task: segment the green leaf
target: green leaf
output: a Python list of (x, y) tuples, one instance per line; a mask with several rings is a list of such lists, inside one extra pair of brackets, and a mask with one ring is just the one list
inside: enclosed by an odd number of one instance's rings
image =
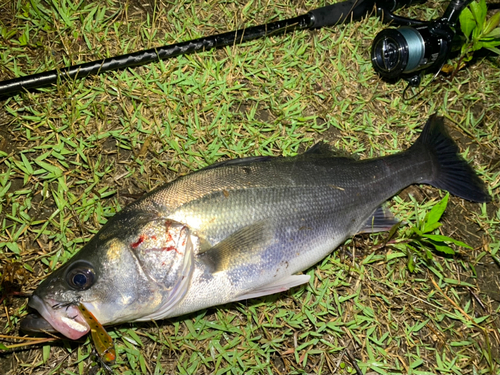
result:
[(30, 175), (34, 173), (34, 171), (32, 167), (30, 162), (29, 161), (26, 157), (24, 153), (21, 153), (21, 159), (22, 157), (23, 164), (26, 169), (26, 170)]
[(466, 8), (461, 12), (459, 17), (461, 30), (467, 39), (468, 41), (470, 38), (470, 36), (473, 30), (476, 26), (476, 23), (472, 14), (468, 7)]
[(445, 282), (452, 285), (458, 285), (465, 286), (469, 287), (474, 288), (475, 286), (471, 284), (466, 282), (453, 279), (449, 278), (444, 278), (444, 282)]
[(425, 258), (428, 262), (429, 261), (433, 259), (433, 254), (429, 249), (425, 249)]
[(483, 49), (483, 42), (479, 41), (475, 42), (472, 48), (472, 51), (476, 51), (481, 49), (482, 47)]
[(131, 337), (137, 344), (139, 346), (144, 346), (141, 340), (137, 334), (132, 330), (128, 330), (127, 332)]
[(56, 178), (62, 176), (63, 173), (62, 170), (57, 167), (50, 164), (37, 159), (33, 160), (42, 168), (50, 174), (52, 175), (49, 177)]
[(49, 345), (44, 345), (42, 351), (42, 355), (43, 363), (46, 363), (50, 356), (50, 352), (51, 346)]
[(466, 56), (463, 58), (463, 62), (466, 63), (472, 60), (473, 54), (471, 52), (467, 52)]
[(492, 31), (500, 24), (500, 12), (497, 12), (491, 17), (487, 20), (485, 24), (483, 33), (485, 34), (489, 34)]
[(437, 228), (434, 228), (435, 224), (439, 221), (447, 206), (449, 198), (449, 193), (447, 193), (443, 199), (433, 207), (429, 213), (426, 216), (423, 232), (427, 233)]
[(456, 254), (455, 253), (455, 251), (450, 247), (444, 244), (436, 243), (432, 243), (432, 244), (437, 251), (447, 254), (452, 255)]
[(470, 9), (478, 27), (478, 28), (482, 30), (484, 26), (485, 19), (487, 11), (485, 0), (480, 0), (480, 2), (472, 1), (469, 6)]
[(415, 369), (417, 367), (418, 367), (424, 363), (423, 359), (419, 358), (420, 359), (417, 359), (413, 362), (410, 364), (410, 368)]
[(489, 315), (485, 315), (487, 316), (477, 317), (479, 318), (474, 318), (474, 322), (477, 324), (479, 324), (485, 320), (489, 318)]
[(490, 250), (491, 256), (496, 256), (497, 253), (500, 249), (500, 240), (499, 242), (493, 243), (490, 246)]
[(415, 269), (415, 265), (413, 257), (414, 257), (412, 253), (409, 257), (408, 255), (408, 260), (407, 264), (408, 270), (412, 273), (413, 273)]
[(438, 222), (430, 225), (428, 225), (426, 224), (424, 228), (424, 232), (429, 233), (433, 232), (435, 229), (439, 228), (442, 224)]
[(393, 253), (388, 253), (386, 256), (386, 261), (389, 261), (393, 259), (398, 258), (405, 257), (406, 255), (405, 253), (401, 252), (395, 252)]
[(24, 33), (20, 36), (19, 40), (20, 46), (26, 46), (28, 43), (28, 34)]
[(1, 343), (0, 344), (0, 350), (8, 350), (10, 349)]
[(485, 47), (489, 50), (495, 53), (500, 55), (500, 49), (493, 47)]
[(416, 227), (411, 228), (412, 230), (417, 236), (422, 237), (424, 233), (418, 228)]
[(494, 48), (500, 45), (500, 40), (497, 41), (493, 40), (492, 41), (486, 42), (482, 41), (482, 48)]
[[(485, 38), (493, 38), (497, 39), (500, 38), (500, 27), (499, 27), (492, 30), (485, 35)], [(500, 13), (500, 12), (498, 13), (499, 15)]]
[(483, 36), (480, 40), (483, 44), (483, 45), (490, 44), (493, 46), (500, 44), (500, 38)]
[(19, 255), (20, 254), (20, 250), (18, 246), (17, 242), (7, 242), (6, 244), (7, 248), (13, 252), (14, 253)]
[(417, 256), (415, 252), (412, 250), (417, 250), (410, 246), (408, 243), (406, 246), (408, 253), (407, 267), (409, 271), (413, 273), (415, 270), (415, 262), (417, 258)]
[(427, 238), (434, 241), (441, 242), (450, 242), (455, 244), (458, 246), (464, 247), (470, 249), (472, 249), (472, 247), (466, 244), (465, 243), (443, 235), (438, 235), (424, 234), (423, 237)]

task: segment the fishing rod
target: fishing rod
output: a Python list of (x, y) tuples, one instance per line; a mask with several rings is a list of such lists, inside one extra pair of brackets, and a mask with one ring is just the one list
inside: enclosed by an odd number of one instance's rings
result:
[(348, 23), (359, 20), (373, 12), (386, 23), (407, 24), (408, 19), (394, 15), (393, 11), (410, 5), (423, 3), (427, 0), (350, 0), (343, 2), (319, 8), (297, 17), (261, 25), (178, 43), (99, 60), (8, 80), (0, 82), (0, 97), (10, 96), (14, 94), (28, 90), (49, 86), (56, 83), (62, 79), (77, 79), (114, 70), (138, 66), (190, 53), (239, 44), (245, 42), (259, 38), (285, 33), (297, 30), (314, 29)]

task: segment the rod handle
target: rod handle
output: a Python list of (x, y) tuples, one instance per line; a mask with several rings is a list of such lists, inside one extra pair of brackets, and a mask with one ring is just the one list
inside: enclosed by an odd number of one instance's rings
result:
[(365, 16), (373, 8), (374, 2), (373, 0), (352, 0), (338, 3), (312, 10), (307, 14), (311, 16), (312, 24), (311, 28), (319, 28), (332, 26), (358, 20)]
[(425, 3), (428, 0), (352, 0), (330, 5), (313, 10), (307, 14), (311, 16), (312, 22), (312, 28), (322, 28), (359, 20), (368, 15), (376, 7), (391, 12), (400, 8), (412, 5)]

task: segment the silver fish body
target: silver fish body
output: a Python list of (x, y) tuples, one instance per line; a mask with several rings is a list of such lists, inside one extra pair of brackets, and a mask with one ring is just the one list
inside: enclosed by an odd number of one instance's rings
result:
[[(180, 178), (151, 192), (127, 207), (108, 221), (98, 234), (65, 265), (53, 273), (38, 288), (29, 302), (52, 326), (70, 338), (78, 338), (89, 330), (73, 305), (82, 302), (102, 324), (166, 318), (233, 301), (279, 292), (308, 281), (308, 276), (295, 274), (315, 264), (355, 233), (389, 229), (395, 221), (381, 209), (380, 205), (406, 186), (415, 183), (426, 183), (448, 190), (454, 194), (473, 201), (482, 202), (490, 200), (483, 184), (466, 162), (457, 155), (458, 148), (446, 134), (441, 119), (432, 116), (417, 142), (408, 150), (391, 156), (359, 161), (346, 157), (335, 157), (321, 147), (316, 147), (302, 155), (290, 158), (259, 157), (226, 161)], [(30, 325), (28, 320), (24, 325), (28, 330)]]

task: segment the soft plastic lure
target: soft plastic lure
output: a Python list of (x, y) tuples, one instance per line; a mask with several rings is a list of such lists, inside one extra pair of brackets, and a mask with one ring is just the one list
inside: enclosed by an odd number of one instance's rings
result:
[(111, 337), (104, 328), (95, 317), (84, 305), (80, 303), (77, 306), (87, 323), (89, 324), (93, 341), (98, 355), (102, 361), (105, 366), (109, 366), (113, 364), (116, 358), (116, 354), (113, 342)]

